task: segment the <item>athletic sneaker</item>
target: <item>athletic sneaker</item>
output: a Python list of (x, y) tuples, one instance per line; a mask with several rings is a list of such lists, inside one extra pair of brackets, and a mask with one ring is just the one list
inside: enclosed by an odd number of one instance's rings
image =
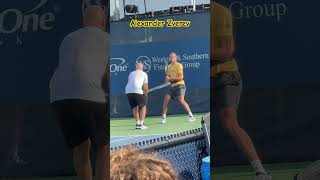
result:
[(140, 125), (140, 129), (145, 130), (143, 129), (148, 129), (148, 127), (143, 124), (144, 125)]
[(192, 122), (196, 121), (196, 118), (193, 116), (189, 116), (188, 122)]
[(166, 118), (161, 117), (163, 118), (161, 118), (161, 123), (164, 124), (166, 123)]
[(255, 179), (256, 180), (272, 180), (272, 177), (270, 175), (262, 173), (257, 173)]
[(141, 124), (136, 124), (136, 129), (141, 129)]

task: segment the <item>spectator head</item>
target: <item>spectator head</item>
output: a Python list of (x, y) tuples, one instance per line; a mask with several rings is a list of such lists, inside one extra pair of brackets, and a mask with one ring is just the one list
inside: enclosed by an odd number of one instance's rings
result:
[(127, 147), (113, 152), (110, 157), (110, 179), (113, 180), (177, 180), (176, 176), (171, 165), (168, 161), (161, 158), (155, 153), (147, 153), (136, 149), (131, 147)]

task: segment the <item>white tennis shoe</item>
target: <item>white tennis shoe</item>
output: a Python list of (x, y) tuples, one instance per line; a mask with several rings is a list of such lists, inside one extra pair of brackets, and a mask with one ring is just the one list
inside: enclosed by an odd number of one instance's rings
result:
[(164, 124), (168, 121), (165, 120), (167, 119), (162, 117), (161, 119), (161, 123)]
[(148, 127), (143, 124), (144, 125), (140, 125), (140, 129), (145, 130), (143, 129), (148, 129)]

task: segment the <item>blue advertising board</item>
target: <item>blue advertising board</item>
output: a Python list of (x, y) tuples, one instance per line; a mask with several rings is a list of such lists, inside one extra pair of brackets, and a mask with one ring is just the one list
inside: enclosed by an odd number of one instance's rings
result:
[[(320, 77), (317, 73), (320, 65), (318, 58), (320, 36), (319, 32), (320, 28), (318, 21), (319, 13), (319, 1), (307, 1), (271, 0), (267, 1), (257, 0), (244, 1), (240, 0), (216, 0), (231, 10), (233, 16), (235, 47), (235, 56), (239, 65), (243, 83), (243, 89), (239, 107), (239, 121), (241, 125), (248, 133), (253, 140), (260, 155), (265, 162), (281, 162), (312, 161), (320, 158), (320, 145), (311, 141), (314, 137), (319, 137), (319, 120), (320, 116), (317, 109), (320, 99)], [(215, 144), (215, 165), (230, 165), (248, 163), (240, 151), (235, 151), (236, 146), (223, 131), (222, 126), (212, 126), (215, 136), (213, 140)]]
[(163, 83), (164, 79), (164, 68), (168, 60), (169, 52), (176, 52), (178, 56), (179, 62), (183, 64), (184, 70), (184, 79), (185, 79), (187, 88), (210, 88), (209, 78), (210, 74), (210, 60), (209, 39), (200, 39), (198, 40), (177, 41), (167, 42), (147, 43), (123, 45), (111, 46), (110, 71), (110, 91), (111, 95), (120, 95), (125, 93), (125, 88), (129, 73), (135, 69), (135, 65), (138, 61), (144, 64), (144, 71), (149, 75), (149, 86), (152, 87)]
[[(199, 38), (199, 39), (171, 41), (165, 42), (139, 43), (122, 45), (112, 45), (110, 51), (110, 90), (111, 98), (110, 102), (111, 110), (111, 117), (126, 117), (131, 115), (130, 107), (125, 94), (125, 89), (128, 79), (129, 73), (135, 70), (135, 64), (139, 62), (144, 64), (144, 70), (148, 75), (150, 88), (164, 83), (165, 69), (166, 64), (169, 63), (168, 55), (172, 52), (176, 52), (178, 56), (178, 61), (184, 66), (184, 78), (187, 90), (186, 97), (187, 101), (194, 112), (205, 112), (209, 111), (210, 103), (209, 99), (210, 93), (210, 48), (209, 50), (210, 43), (209, 38)], [(148, 95), (148, 115), (159, 115), (162, 108), (161, 102), (165, 93), (167, 92), (169, 87), (157, 91)], [(184, 113), (184, 110), (172, 104), (170, 108), (177, 113)]]

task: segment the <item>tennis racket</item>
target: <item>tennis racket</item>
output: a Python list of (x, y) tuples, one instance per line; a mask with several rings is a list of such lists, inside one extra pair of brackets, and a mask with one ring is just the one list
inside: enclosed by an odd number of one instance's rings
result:
[(148, 92), (149, 93), (154, 91), (157, 90), (164, 88), (171, 85), (171, 82), (168, 82), (164, 83), (149, 89)]

